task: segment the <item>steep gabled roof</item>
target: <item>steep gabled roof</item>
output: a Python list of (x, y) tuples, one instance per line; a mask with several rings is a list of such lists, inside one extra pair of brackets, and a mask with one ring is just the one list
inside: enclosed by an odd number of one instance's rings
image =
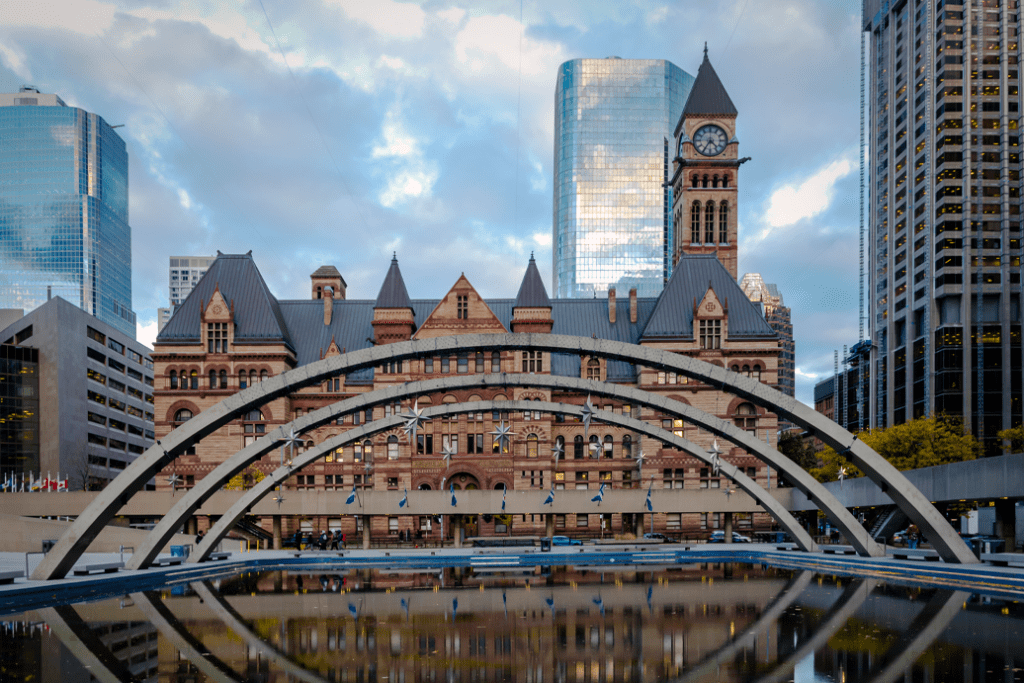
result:
[(711, 115), (736, 116), (738, 113), (733, 103), (708, 59), (706, 45), (705, 47), (704, 58), (699, 68), (698, 72), (683, 110), (682, 117), (701, 115)]
[(222, 254), (218, 251), (218, 256), (158, 336), (157, 341), (161, 343), (195, 343), (201, 341), (202, 327), (202, 306), (207, 305), (218, 288), (225, 301), (234, 306), (235, 340), (250, 343), (283, 342), (294, 351), (277, 299), (270, 292), (250, 253), (244, 254)]
[(514, 305), (516, 307), (532, 308), (551, 307), (551, 302), (548, 296), (532, 253)]
[(762, 316), (759, 306), (751, 302), (715, 255), (683, 255), (673, 270), (672, 277), (659, 297), (655, 309), (642, 333), (642, 339), (657, 337), (693, 338), (694, 306), (703, 299), (709, 288), (713, 289), (719, 300), (728, 306), (728, 337), (755, 337), (773, 338), (776, 334)]
[(376, 308), (412, 308), (411, 301), (398, 265), (397, 256), (394, 256), (389, 269), (376, 301)]

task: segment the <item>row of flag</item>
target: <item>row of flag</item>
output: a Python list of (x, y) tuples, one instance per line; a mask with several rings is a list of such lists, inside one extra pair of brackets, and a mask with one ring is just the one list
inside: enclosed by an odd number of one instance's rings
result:
[(51, 477), (49, 471), (44, 479), (41, 473), (37, 480), (33, 473), (29, 472), (27, 476), (23, 473), (10, 473), (0, 481), (0, 491), (11, 492), (66, 492), (68, 488), (68, 481), (66, 477), (61, 479), (59, 471), (56, 478)]

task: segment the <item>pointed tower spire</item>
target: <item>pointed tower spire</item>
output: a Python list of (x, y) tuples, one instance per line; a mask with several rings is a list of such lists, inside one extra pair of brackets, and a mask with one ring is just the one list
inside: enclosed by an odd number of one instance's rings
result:
[(525, 332), (550, 333), (553, 327), (552, 306), (539, 272), (532, 252), (530, 260), (513, 307), (513, 317), (511, 323), (512, 332)]
[(738, 112), (712, 66), (708, 57), (707, 46), (705, 42), (704, 56), (683, 111), (682, 117), (702, 115), (736, 116)]
[(414, 312), (395, 254), (374, 306), (374, 318), (372, 322), (375, 335), (375, 342), (379, 344), (409, 340), (415, 330)]

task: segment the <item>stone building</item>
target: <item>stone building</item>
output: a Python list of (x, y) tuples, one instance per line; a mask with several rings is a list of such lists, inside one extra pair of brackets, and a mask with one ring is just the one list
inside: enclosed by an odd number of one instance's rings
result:
[[(618, 296), (612, 289), (607, 299), (550, 299), (532, 257), (515, 299), (484, 299), (463, 274), (441, 299), (411, 299), (396, 259), (391, 261), (376, 299), (348, 300), (342, 275), (332, 267), (315, 271), (308, 300), (278, 300), (267, 286), (250, 254), (220, 254), (157, 338), (154, 353), (157, 438), (242, 388), (299, 366), (376, 344), (468, 333), (534, 332), (612, 339), (674, 351), (738, 370), (747, 366), (751, 375), (772, 386), (777, 382), (779, 338), (715, 255), (684, 255), (659, 297)], [(415, 445), (400, 429), (382, 433), (307, 467), (287, 484), (290, 488), (339, 491), (360, 488), (405, 490), (449, 488), (596, 489), (603, 483), (621, 488), (671, 488), (715, 488), (727, 486), (700, 461), (625, 430), (593, 423), (586, 440), (582, 423), (540, 413), (502, 415), (487, 412), (436, 419), (421, 429)], [(359, 393), (445, 374), (520, 372), (581, 377), (626, 384), (671, 397), (728, 420), (763, 437), (777, 428), (776, 416), (707, 385), (617, 361), (542, 352), (495, 352), (433, 357), (393, 363), (337, 377), (278, 398), (213, 433), (156, 479), (166, 489), (171, 473), (186, 488), (253, 439), (301, 415)], [(486, 399), (536, 400), (583, 404), (587, 396), (529, 387), (476, 389), (418, 398), (419, 406)], [(556, 533), (591, 536), (638, 531), (631, 515), (558, 515), (555, 520)], [(599, 399), (596, 406), (658, 423), (709, 449), (713, 438), (694, 426), (638, 407)], [(375, 407), (304, 434), (304, 449), (362, 423), (409, 409), (405, 403)], [(718, 526), (717, 513), (697, 515), (654, 514), (654, 529), (693, 537)], [(440, 528), (429, 516), (374, 519), (373, 536), (408, 531), (439, 539)], [(285, 531), (337, 528), (352, 534), (362, 522), (339, 509), (337, 514), (288, 520)], [(743, 451), (722, 443), (724, 456), (766, 486), (769, 469)], [(513, 520), (488, 517), (463, 519), (467, 535), (502, 533)], [(543, 534), (543, 514), (513, 521), (516, 534)], [(507, 447), (496, 446), (490, 434), (502, 420), (511, 425), (513, 438)], [(768, 515), (736, 516), (737, 529), (771, 524)], [(253, 468), (271, 472), (279, 464), (276, 452)], [(447, 468), (441, 456), (445, 444), (457, 453)], [(555, 462), (552, 448), (563, 445), (565, 457)], [(641, 480), (635, 457), (645, 451)]]

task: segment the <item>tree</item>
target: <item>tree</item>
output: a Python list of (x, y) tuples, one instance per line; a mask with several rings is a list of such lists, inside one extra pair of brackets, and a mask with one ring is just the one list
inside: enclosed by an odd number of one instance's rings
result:
[(1005, 453), (1019, 453), (1024, 451), (1024, 426), (1020, 426), (1009, 429), (1002, 430), (997, 433), (997, 437), (1004, 443), (1003, 449)]
[[(975, 437), (964, 429), (963, 423), (958, 419), (945, 416), (921, 418), (884, 429), (867, 430), (858, 434), (858, 438), (901, 471), (975, 459), (981, 452), (981, 445)], [(809, 471), (820, 481), (824, 482), (837, 480), (840, 467), (845, 467), (848, 479), (863, 475), (854, 465), (838, 454), (829, 446), (818, 454), (820, 464)]]
[(799, 465), (806, 470), (816, 467), (818, 463), (818, 456), (812, 445), (805, 442), (802, 434), (794, 429), (783, 433), (778, 439), (777, 450)]
[(225, 490), (248, 490), (261, 481), (267, 476), (254, 465), (250, 465), (247, 469), (234, 475), (224, 487)]

